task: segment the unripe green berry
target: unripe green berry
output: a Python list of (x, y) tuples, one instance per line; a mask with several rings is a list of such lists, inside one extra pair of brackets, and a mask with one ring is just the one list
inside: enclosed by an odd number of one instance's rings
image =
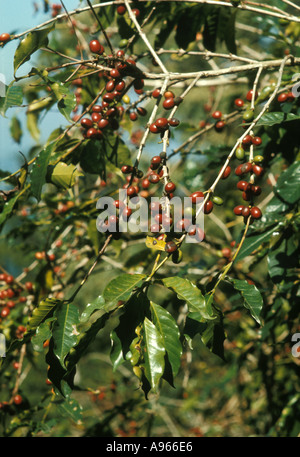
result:
[(245, 156), (245, 152), (243, 148), (241, 146), (237, 148), (235, 152), (235, 155), (238, 160), (244, 160)]
[(217, 205), (218, 206), (222, 206), (224, 202), (222, 198), (218, 196), (213, 196), (212, 199), (213, 203)]

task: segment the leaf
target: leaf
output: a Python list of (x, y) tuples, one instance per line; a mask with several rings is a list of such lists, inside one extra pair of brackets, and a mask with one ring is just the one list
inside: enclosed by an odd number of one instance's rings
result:
[(50, 340), (52, 334), (50, 326), (51, 322), (53, 322), (54, 318), (53, 317), (46, 320), (38, 327), (37, 328), (35, 333), (32, 337), (31, 340), (33, 347), (34, 350), (38, 352), (42, 352), (44, 349), (44, 343), (46, 340)]
[(50, 159), (52, 153), (55, 148), (56, 142), (54, 141), (42, 149), (34, 163), (30, 175), (31, 184), (31, 188), (33, 195), (37, 198), (38, 202), (41, 198), (42, 187), (46, 182), (47, 169)]
[(103, 309), (103, 308), (105, 305), (105, 301), (103, 297), (102, 296), (98, 296), (96, 300), (91, 303), (87, 304), (86, 308), (85, 308), (80, 317), (80, 322), (82, 323), (87, 322), (90, 317), (95, 311)]
[(71, 348), (75, 346), (77, 342), (78, 332), (76, 327), (79, 322), (79, 314), (78, 310), (76, 306), (70, 303), (64, 303), (56, 309), (55, 314), (56, 319), (53, 325), (52, 335), (54, 343), (54, 353), (60, 362), (63, 368), (65, 368), (64, 360), (66, 356), (69, 352)]
[(78, 401), (73, 398), (63, 398), (55, 399), (53, 403), (56, 407), (58, 412), (61, 416), (67, 417), (73, 420), (75, 423), (80, 424), (82, 420), (82, 416), (83, 410), (81, 406), (78, 402)]
[(0, 227), (2, 226), (11, 215), (15, 205), (17, 201), (21, 196), (21, 193), (17, 193), (16, 195), (11, 198), (6, 202), (5, 202), (2, 210), (0, 214)]
[(152, 320), (154, 324), (159, 331), (163, 339), (163, 345), (166, 351), (170, 364), (172, 368), (172, 373), (174, 379), (177, 374), (180, 367), (182, 351), (182, 347), (180, 339), (180, 333), (176, 322), (170, 313), (165, 309), (163, 307), (152, 302), (150, 302), (150, 306), (152, 315)]
[(118, 302), (122, 301), (126, 302), (129, 298), (132, 292), (136, 287), (140, 285), (142, 280), (146, 277), (142, 274), (122, 274), (111, 281), (106, 287), (103, 293), (103, 296), (105, 300), (105, 306), (102, 306), (106, 313), (114, 309), (118, 306)]
[(50, 317), (50, 314), (54, 311), (57, 306), (63, 303), (61, 300), (53, 299), (55, 298), (47, 298), (39, 303), (38, 307), (36, 307), (33, 311), (32, 315), (27, 325), (28, 330), (34, 330), (48, 317)]
[(178, 18), (176, 32), (175, 36), (175, 40), (178, 46), (183, 49), (186, 49), (191, 42), (195, 41), (196, 35), (200, 30), (202, 23), (204, 19), (203, 9), (201, 5), (199, 6), (197, 5), (193, 7), (189, 7), (182, 11)]
[(230, 279), (230, 282), (233, 284), (234, 288), (240, 292), (244, 300), (244, 305), (250, 312), (251, 316), (255, 319), (257, 323), (261, 325), (262, 323), (260, 318), (260, 314), (263, 306), (263, 300), (260, 292), (254, 284), (249, 284), (246, 280)]
[(276, 284), (289, 280), (292, 281), (296, 281), (297, 277), (295, 269), (299, 266), (298, 253), (298, 241), (290, 228), (279, 234), (277, 241), (268, 251), (268, 270), (272, 281)]
[(291, 166), (280, 175), (274, 188), (274, 193), (280, 197), (283, 201), (288, 203), (293, 204), (300, 200), (300, 161), (295, 161)]
[(27, 128), (29, 132), (33, 139), (37, 142), (39, 142), (40, 136), (40, 131), (38, 126), (39, 114), (36, 112), (28, 112), (27, 115), (27, 123), (26, 121)]
[(80, 154), (80, 166), (84, 172), (94, 174), (98, 174), (102, 176), (105, 170), (105, 163), (104, 150), (100, 141), (89, 140), (85, 140), (82, 144), (78, 149), (78, 151)]
[(232, 11), (231, 8), (222, 7), (218, 7), (210, 5), (206, 5), (204, 10), (205, 12), (205, 23), (203, 33), (203, 43), (205, 47), (210, 51), (214, 52), (216, 49), (217, 39), (221, 42), (225, 41), (226, 46), (229, 52), (236, 54), (235, 31), (235, 23), (236, 11)]
[(273, 112), (271, 113), (267, 113), (263, 115), (257, 123), (256, 125), (259, 126), (272, 126), (277, 124), (281, 124), (285, 122), (289, 122), (293, 121), (298, 120), (300, 119), (300, 116), (292, 113), (277, 112)]
[(17, 48), (14, 57), (14, 75), (20, 66), (24, 63), (30, 59), (31, 55), (35, 52), (40, 48), (44, 46), (47, 46), (48, 42), (48, 34), (54, 29), (55, 25), (53, 23), (50, 27), (34, 31), (29, 33), (22, 39)]
[(173, 289), (176, 293), (179, 299), (185, 301), (188, 307), (190, 312), (194, 311), (200, 313), (203, 319), (208, 320), (215, 319), (215, 317), (211, 308), (211, 307), (206, 306), (206, 302), (200, 290), (189, 280), (184, 278), (176, 277), (171, 277), (167, 278), (163, 278), (163, 282), (166, 287)]
[(57, 105), (59, 110), (64, 117), (70, 122), (72, 120), (70, 116), (77, 103), (76, 100), (75, 94), (67, 87), (64, 84), (60, 82), (53, 82), (55, 83), (50, 84), (53, 91), (56, 97), (58, 102)]
[(75, 165), (69, 164), (69, 165), (63, 162), (59, 162), (53, 169), (52, 173), (50, 178), (52, 183), (59, 187), (66, 189), (70, 188), (75, 184), (77, 177), (84, 175), (78, 171)]
[(22, 105), (23, 101), (23, 90), (21, 86), (17, 86), (11, 85), (9, 87), (5, 86), (6, 92), (5, 97), (0, 97), (0, 114), (4, 117), (7, 110), (9, 108), (13, 106), (18, 106)]
[(22, 129), (21, 124), (19, 120), (16, 116), (13, 116), (10, 123), (10, 129), (11, 135), (13, 139), (16, 143), (20, 143), (22, 136)]
[(274, 231), (276, 231), (277, 225), (273, 225), (271, 229), (269, 228), (268, 230), (258, 233), (254, 232), (247, 236), (236, 258), (236, 261), (240, 260), (249, 255), (254, 251), (259, 248), (262, 244), (268, 241), (271, 237)]
[(146, 317), (143, 324), (143, 343), (141, 347), (143, 354), (144, 358), (144, 362), (142, 366), (144, 369), (144, 373), (152, 388), (155, 393), (158, 387), (159, 381), (163, 374), (165, 366), (165, 349), (163, 343), (163, 339), (160, 333), (154, 324)]

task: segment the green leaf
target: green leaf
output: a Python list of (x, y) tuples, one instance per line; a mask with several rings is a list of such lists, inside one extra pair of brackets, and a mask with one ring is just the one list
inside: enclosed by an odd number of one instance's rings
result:
[(56, 309), (55, 314), (56, 319), (53, 326), (52, 335), (54, 343), (54, 353), (60, 362), (63, 368), (66, 368), (64, 363), (66, 355), (69, 353), (70, 349), (76, 345), (78, 334), (77, 327), (76, 327), (79, 321), (79, 313), (77, 307), (70, 303), (64, 303)]
[(298, 250), (299, 248), (297, 239), (290, 227), (282, 233), (281, 233), (276, 237), (275, 242), (268, 251), (268, 268), (271, 279), (276, 284), (289, 280), (292, 281), (297, 281), (296, 269), (298, 266)]
[(2, 226), (11, 215), (13, 211), (15, 205), (17, 201), (21, 196), (21, 194), (20, 192), (18, 193), (7, 201), (4, 205), (0, 214), (0, 227)]
[(246, 280), (230, 279), (230, 282), (233, 284), (234, 288), (240, 292), (244, 300), (244, 306), (249, 310), (251, 315), (257, 323), (261, 325), (261, 321), (260, 316), (263, 305), (263, 300), (260, 292), (254, 284), (249, 284)]
[(32, 315), (28, 322), (27, 327), (29, 331), (37, 329), (37, 328), (48, 316), (49, 318), (51, 313), (52, 314), (55, 309), (59, 305), (63, 303), (61, 300), (59, 300), (52, 298), (47, 298), (39, 303), (38, 307), (36, 307), (33, 311)]
[(33, 347), (34, 350), (38, 352), (43, 352), (44, 348), (43, 344), (46, 340), (50, 340), (52, 334), (50, 325), (52, 321), (53, 322), (54, 318), (53, 317), (46, 320), (38, 327), (37, 328), (35, 333), (32, 337), (31, 340)]
[(31, 55), (35, 52), (40, 48), (44, 46), (47, 46), (48, 42), (48, 34), (54, 29), (55, 25), (53, 23), (50, 27), (39, 30), (34, 31), (29, 33), (22, 39), (17, 48), (14, 57), (14, 75), (19, 67), (23, 64), (30, 59)]
[(163, 345), (166, 351), (172, 370), (173, 379), (177, 374), (180, 367), (182, 351), (182, 345), (180, 339), (180, 333), (176, 322), (170, 313), (165, 309), (163, 307), (152, 302), (150, 302), (150, 306), (152, 315), (152, 320), (154, 324), (159, 331), (163, 339)]
[(272, 126), (277, 124), (281, 124), (285, 122), (289, 122), (293, 121), (298, 120), (300, 119), (300, 116), (292, 113), (277, 112), (273, 112), (271, 113), (267, 113), (263, 115), (257, 123), (256, 125), (259, 126)]
[(78, 171), (75, 165), (69, 164), (69, 165), (63, 162), (59, 162), (53, 169), (51, 176), (51, 182), (57, 186), (62, 188), (67, 189), (71, 187), (75, 184), (77, 177), (82, 176), (84, 175)]
[(159, 382), (164, 372), (165, 364), (165, 350), (163, 338), (159, 331), (153, 323), (146, 317), (143, 324), (143, 338), (141, 348), (143, 353), (144, 359), (144, 363), (140, 366), (144, 368), (144, 373), (150, 385), (154, 392), (156, 392), (158, 387)]
[(55, 147), (56, 142), (54, 141), (42, 149), (34, 163), (30, 175), (31, 184), (31, 188), (33, 195), (37, 198), (38, 202), (41, 198), (42, 187), (46, 182), (47, 169), (50, 159), (52, 153)]
[(105, 305), (105, 301), (103, 297), (101, 296), (99, 296), (98, 298), (91, 303), (87, 304), (86, 308), (85, 308), (80, 317), (80, 322), (83, 323), (87, 322), (92, 314), (96, 311), (99, 310), (103, 309), (103, 308)]
[(122, 301), (126, 302), (129, 298), (134, 289), (140, 285), (142, 281), (146, 276), (142, 274), (122, 274), (111, 281), (106, 287), (103, 293), (103, 296), (105, 300), (105, 306), (102, 306), (106, 313), (114, 309), (118, 306), (118, 302)]
[(180, 13), (177, 23), (175, 38), (177, 44), (180, 48), (185, 49), (187, 48), (189, 44), (195, 40), (197, 32), (199, 32), (201, 28), (202, 23), (204, 19), (203, 9), (201, 5), (200, 6), (196, 5), (197, 6), (191, 7), (190, 6)]
[(55, 399), (53, 403), (56, 406), (58, 413), (62, 416), (69, 418), (75, 422), (76, 423), (81, 424), (82, 420), (82, 416), (83, 410), (81, 406), (78, 402), (78, 401), (73, 398), (67, 397), (69, 398), (63, 398)]
[(11, 85), (9, 86), (5, 86), (6, 90), (6, 92), (5, 97), (0, 97), (0, 114), (4, 117), (7, 110), (9, 108), (13, 106), (18, 106), (22, 105), (23, 101), (23, 91), (22, 87), (18, 86)]
[(10, 123), (10, 129), (11, 135), (13, 139), (16, 143), (20, 143), (22, 136), (22, 129), (21, 124), (19, 120), (16, 116), (13, 116)]
[(78, 149), (78, 151), (80, 154), (80, 166), (84, 172), (94, 174), (98, 174), (102, 176), (105, 170), (105, 161), (104, 150), (102, 142), (93, 140), (85, 140), (82, 144)]
[(291, 166), (280, 175), (274, 188), (274, 193), (280, 197), (283, 201), (288, 203), (293, 204), (300, 200), (300, 161), (295, 161)]
[(179, 299), (185, 301), (188, 307), (190, 312), (199, 312), (204, 320), (208, 320), (215, 319), (212, 308), (206, 305), (206, 301), (201, 292), (190, 280), (184, 278), (178, 277), (171, 277), (163, 279), (164, 285), (169, 288), (173, 289), (176, 293)]
[(255, 232), (254, 232), (247, 236), (236, 258), (236, 261), (240, 260), (251, 254), (254, 251), (260, 247), (261, 245), (269, 240), (274, 232), (278, 226), (279, 225), (273, 225), (272, 227), (265, 231), (259, 233)]
[(27, 128), (29, 132), (33, 139), (37, 142), (39, 142), (40, 136), (40, 131), (38, 126), (39, 114), (36, 112), (28, 112), (27, 115), (27, 120), (26, 122)]
[(64, 117), (71, 123), (71, 118), (70, 116), (77, 103), (75, 95), (70, 89), (60, 82), (55, 82), (51, 83), (49, 79), (51, 88), (56, 96), (58, 102), (57, 105), (59, 110)]

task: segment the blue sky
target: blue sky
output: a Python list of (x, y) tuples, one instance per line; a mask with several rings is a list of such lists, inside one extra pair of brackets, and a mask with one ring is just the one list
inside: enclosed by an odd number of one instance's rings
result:
[[(12, 108), (7, 111), (7, 118), (0, 117), (0, 169), (10, 171), (15, 171), (20, 165), (20, 157), (19, 150), (26, 154), (28, 148), (32, 146), (34, 142), (26, 131), (26, 127), (25, 108)], [(20, 33), (46, 21), (51, 17), (51, 12), (45, 14), (43, 8), (43, 0), (17, 0), (5, 1), (1, 0), (0, 11), (0, 34), (5, 32), (12, 33)], [(19, 41), (15, 40), (6, 45), (5, 47), (0, 49), (0, 72), (5, 78), (6, 83), (9, 84), (13, 78), (13, 57)], [(15, 114), (18, 116), (22, 124), (24, 134), (20, 145), (14, 142), (9, 135), (10, 118)], [(64, 0), (64, 4), (68, 10), (72, 10), (78, 7), (80, 3), (79, 0)], [(34, 2), (38, 5), (39, 11), (35, 13)], [(23, 65), (25, 74), (26, 69), (26, 65), (31, 68), (30, 63)], [(60, 3), (58, 0), (50, 3)]]

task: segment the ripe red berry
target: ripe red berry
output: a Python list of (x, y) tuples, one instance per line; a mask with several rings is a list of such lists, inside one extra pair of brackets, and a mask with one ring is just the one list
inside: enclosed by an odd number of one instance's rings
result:
[(92, 52), (100, 55), (103, 54), (104, 50), (104, 48), (101, 44), (97, 39), (90, 41), (89, 46), (89, 47), (91, 51)]
[(217, 122), (216, 121), (215, 128), (218, 132), (219, 131), (223, 130), (226, 125), (224, 121), (222, 120), (221, 120)]
[(133, 167), (129, 165), (123, 165), (121, 168), (122, 173), (124, 174), (128, 174), (132, 172), (133, 171)]
[(152, 93), (152, 97), (157, 99), (160, 95), (160, 89), (156, 88), (157, 89), (154, 89)]
[(231, 171), (231, 167), (229, 166), (227, 166), (224, 171), (221, 177), (223, 179), (225, 179), (230, 175)]
[(223, 257), (226, 258), (230, 258), (232, 253), (231, 249), (229, 248), (222, 248), (221, 252)]
[(6, 42), (10, 41), (11, 38), (10, 34), (6, 33), (2, 33), (0, 36), (0, 42), (4, 43), (8, 43)]
[(172, 118), (168, 120), (169, 125), (172, 127), (177, 127), (180, 123), (180, 121), (176, 118)]
[(235, 207), (233, 211), (234, 211), (234, 214), (239, 216), (242, 215), (242, 212), (244, 208), (244, 205), (239, 205)]
[(245, 145), (252, 143), (252, 136), (248, 134), (243, 138), (242, 143)]
[(156, 173), (151, 173), (149, 176), (149, 181), (153, 184), (155, 184), (159, 182), (160, 180), (160, 178), (158, 174)]
[(155, 125), (160, 129), (165, 129), (168, 125), (168, 120), (165, 118), (160, 118), (155, 121)]
[(172, 98), (168, 98), (164, 100), (163, 105), (164, 109), (168, 110), (172, 109), (175, 105), (173, 96)]
[(237, 185), (237, 189), (242, 190), (240, 191), (244, 191), (246, 190), (248, 186), (248, 182), (243, 180), (242, 180), (238, 182)]
[(204, 196), (203, 192), (199, 191), (197, 191), (195, 192), (190, 195), (190, 200), (191, 198), (192, 203), (196, 203), (197, 202), (197, 198), (203, 198)]
[(258, 165), (253, 165), (252, 170), (253, 168), (253, 173), (257, 176), (262, 176), (262, 175), (264, 171), (263, 167), (262, 167)]
[(131, 112), (129, 116), (130, 120), (132, 121), (136, 121), (138, 117), (136, 112)]
[(156, 134), (160, 133), (162, 131), (154, 124), (156, 123), (152, 123), (149, 127), (150, 132)]
[(139, 17), (140, 13), (140, 10), (136, 8), (134, 8), (133, 7), (132, 12), (136, 17)]
[(215, 111), (212, 113), (212, 117), (215, 119), (221, 119), (222, 115), (222, 112), (220, 111)]
[(23, 399), (21, 395), (17, 394), (18, 395), (15, 395), (13, 400), (16, 405), (20, 405), (23, 401)]
[(169, 194), (175, 191), (176, 187), (176, 185), (172, 182), (168, 182), (165, 186), (165, 188), (164, 188), (167, 193)]
[(127, 194), (129, 197), (133, 197), (137, 195), (137, 191), (136, 186), (129, 186), (127, 189)]
[(117, 8), (117, 13), (120, 15), (124, 15), (126, 12), (126, 7), (123, 5), (119, 5)]
[(174, 241), (170, 241), (168, 242), (167, 242), (165, 246), (165, 250), (167, 253), (171, 253), (175, 252), (178, 248)]
[[(246, 96), (247, 101), (251, 101), (252, 99), (253, 93), (253, 89), (251, 90), (249, 90)], [(254, 99), (256, 99), (258, 95), (257, 91), (256, 90), (254, 97)]]
[(234, 103), (236, 107), (240, 108), (243, 107), (244, 103), (244, 101), (242, 99), (238, 98), (236, 98)]
[(277, 99), (279, 103), (283, 103), (287, 101), (288, 99), (288, 94), (286, 93), (281, 93), (278, 97)]
[(11, 275), (7, 275), (5, 281), (7, 284), (10, 284), (14, 282), (14, 277)]
[(86, 118), (82, 118), (81, 121), (81, 126), (85, 128), (86, 129), (88, 129), (92, 127), (93, 125), (93, 123), (91, 119)]
[(101, 119), (100, 119), (98, 123), (98, 127), (101, 129), (105, 129), (109, 124), (109, 121), (107, 119), (103, 118)]
[(213, 202), (210, 200), (208, 200), (204, 205), (204, 214), (208, 214), (212, 212), (213, 208)]
[(256, 136), (252, 138), (252, 143), (257, 146), (262, 144), (262, 139), (260, 137)]
[(262, 213), (261, 211), (258, 207), (254, 206), (255, 207), (252, 207), (250, 212), (251, 216), (255, 219), (260, 219), (262, 217)]
[(249, 206), (245, 206), (242, 211), (241, 215), (244, 217), (248, 217), (250, 214), (250, 210)]
[(10, 313), (10, 309), (8, 307), (4, 307), (1, 311), (1, 317), (3, 318), (7, 317)]
[(142, 182), (141, 184), (143, 189), (148, 189), (150, 184), (150, 182), (148, 178), (145, 178)]

